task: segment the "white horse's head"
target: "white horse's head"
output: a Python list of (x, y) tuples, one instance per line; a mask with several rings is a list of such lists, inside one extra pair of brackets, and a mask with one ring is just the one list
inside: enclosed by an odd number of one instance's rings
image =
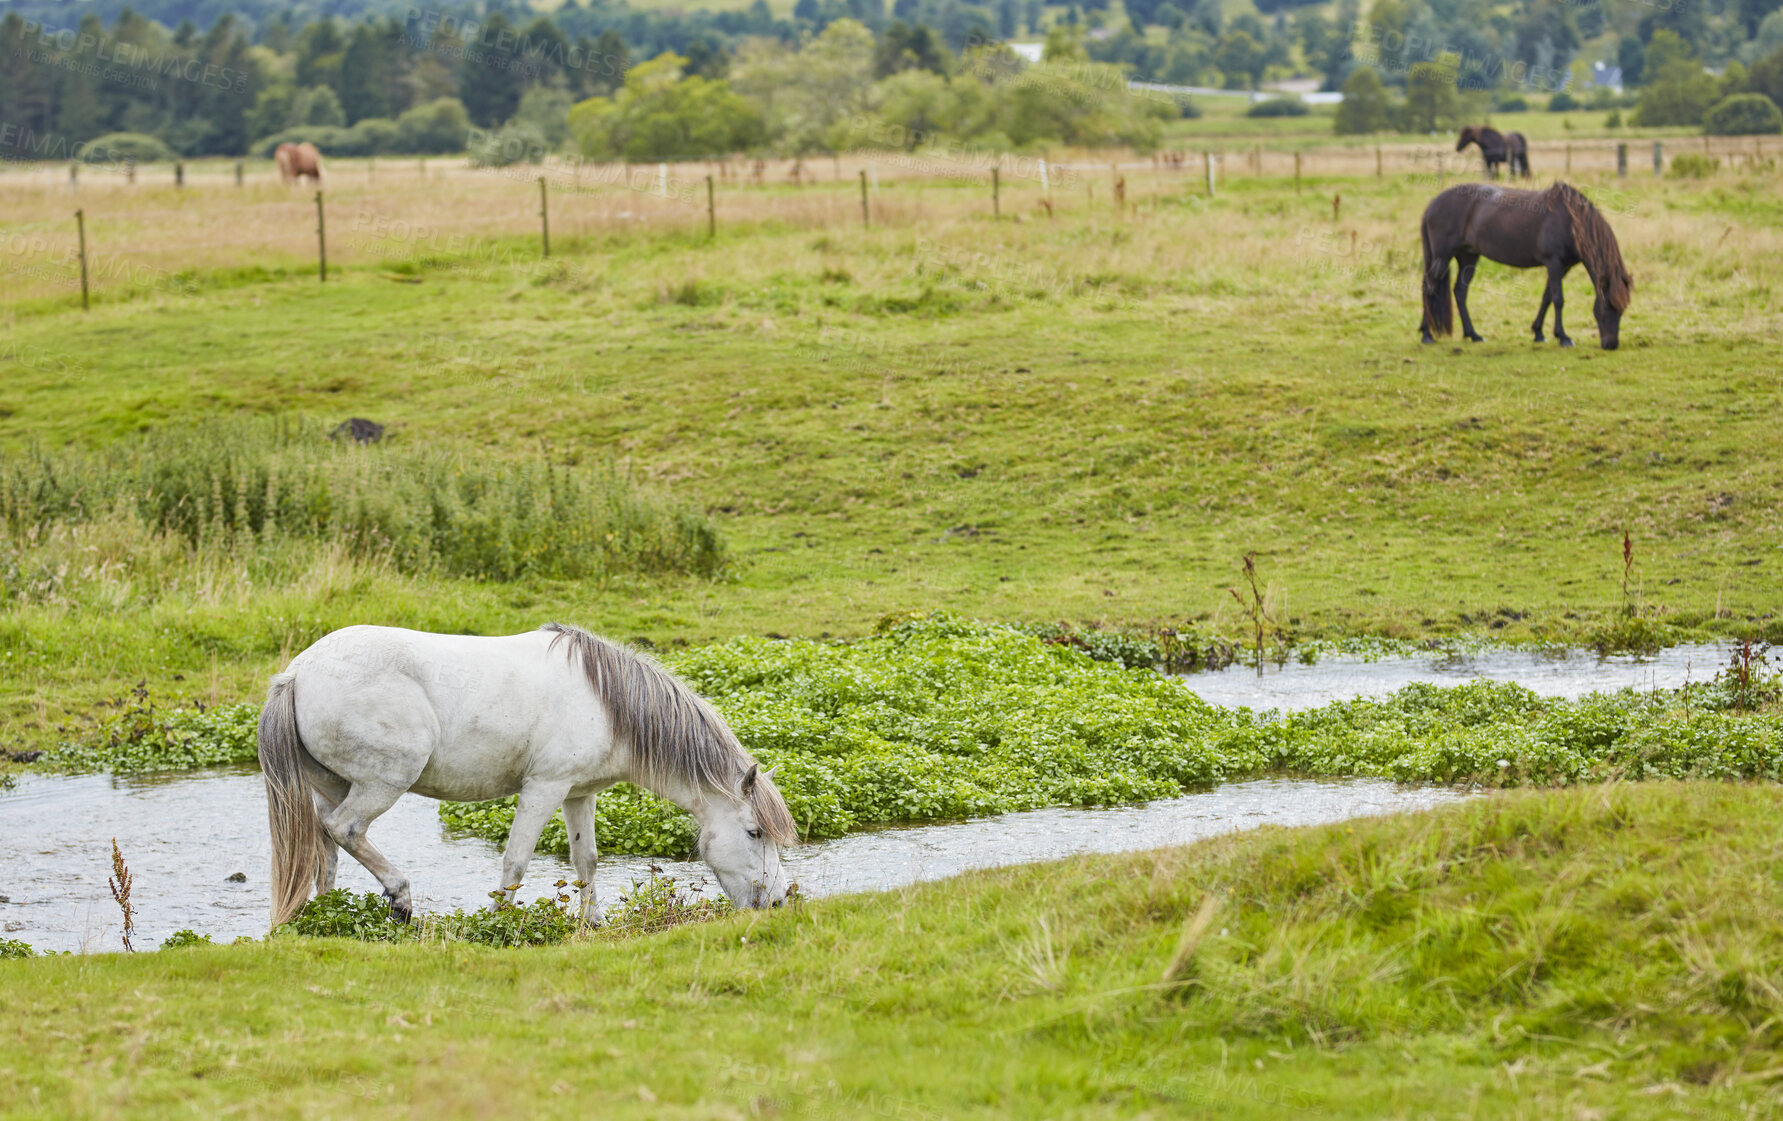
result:
[(746, 908), (780, 906), (789, 890), (780, 859), (780, 845), (795, 840), (793, 822), (768, 771), (761, 771), (753, 763), (741, 778), (735, 797), (707, 797), (701, 808), (698, 853), (714, 872), (724, 892), (736, 906)]

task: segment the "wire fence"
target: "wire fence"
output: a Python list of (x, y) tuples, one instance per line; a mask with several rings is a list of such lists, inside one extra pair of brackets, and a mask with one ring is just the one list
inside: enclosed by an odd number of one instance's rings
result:
[[(1210, 194), (1249, 179), (1304, 191), (1342, 180), (1414, 180), (1433, 189), (1483, 176), (1480, 154), (1434, 138), (1427, 144), (1339, 144), (1291, 149), (1239, 143), (1145, 154), (1073, 152), (1056, 159), (988, 152), (856, 152), (810, 159), (734, 159), (652, 164), (598, 163), (563, 158), (499, 168), (475, 167), (462, 157), (341, 159), (327, 162), (321, 187), (327, 230), (324, 250), (315, 187), (284, 185), (268, 161), (193, 161), (172, 165), (13, 165), (0, 171), (0, 300), (80, 298), (84, 257), (87, 286), (99, 295), (122, 288), (187, 290), (205, 270), (252, 267), (315, 275), (323, 251), (330, 266), (360, 267), (420, 256), (500, 263), (546, 254), (547, 236), (563, 246), (642, 234), (698, 238), (749, 227), (820, 230), (862, 225), (915, 229), (942, 217), (1045, 218), (1077, 209), (1104, 214), (1186, 194)], [(1736, 169), (1770, 173), (1783, 146), (1777, 138), (1679, 137), (1635, 140), (1534, 141), (1529, 148), (1534, 185), (1569, 176), (1588, 182), (1662, 174), (1679, 153), (1709, 155)], [(73, 211), (84, 211), (86, 251), (82, 254)]]

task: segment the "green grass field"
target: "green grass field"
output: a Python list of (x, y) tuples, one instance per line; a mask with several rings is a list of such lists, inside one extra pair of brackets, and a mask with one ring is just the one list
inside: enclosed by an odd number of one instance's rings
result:
[(1750, 1118), (1776, 1115), (1783, 913), (1775, 870), (1783, 806), (1776, 786), (1662, 784), (1492, 796), (1436, 812), (1306, 830), (1268, 830), (1180, 849), (994, 871), (896, 892), (841, 898), (677, 928), (662, 935), (524, 950), (286, 938), (266, 944), (1, 962), (0, 1114), (19, 1117), (356, 1116), (406, 1110), (433, 1116), (780, 1117), (991, 1117), (1472, 1118)]
[[(1577, 350), (1527, 342), (1541, 278), (1488, 266), (1472, 300), (1486, 344), (1417, 345), (1416, 213), (1435, 185), (1418, 179), (1250, 180), (1235, 174), (1210, 202), (1193, 176), (1137, 177), (1119, 218), (1092, 177), (1044, 218), (1031, 183), (1006, 191), (1002, 223), (968, 185), (927, 187), (871, 230), (805, 202), (811, 217), (726, 228), (715, 242), (674, 227), (564, 238), (548, 265), (518, 238), (505, 261), (395, 248), (338, 264), (324, 286), (272, 253), (257, 270), (199, 273), (180, 289), (114, 287), (84, 316), (62, 293), (15, 302), (5, 330), (0, 447), (103, 447), (159, 425), (227, 416), (373, 417), (405, 446), (521, 461), (612, 465), (653, 491), (703, 509), (723, 533), (734, 562), (720, 579), (465, 580), (319, 553), (283, 570), (150, 549), (118, 527), (71, 526), (4, 545), (10, 593), (0, 612), (0, 740), (28, 740), (145, 679), (156, 696), (252, 697), (278, 662), (332, 627), (365, 620), (490, 634), (566, 617), (619, 636), (673, 643), (752, 633), (860, 635), (884, 612), (945, 607), (989, 619), (1192, 625), (1237, 637), (1248, 629), (1229, 591), (1252, 552), (1274, 617), (1292, 636), (1480, 634), (1546, 642), (1586, 642), (1633, 610), (1678, 634), (1776, 634), (1780, 467), (1768, 451), (1779, 401), (1781, 201), (1768, 178), (1726, 173), (1705, 183), (1587, 181), (1615, 224), (1638, 285), (1618, 353), (1596, 349), (1587, 278), (1574, 271), (1567, 311)], [(1624, 598), (1622, 533), (1635, 552)]]
[[(1120, 212), (1105, 170), (1056, 180), (1049, 217), (1036, 184), (1012, 175), (995, 222), (982, 178), (886, 182), (863, 229), (852, 181), (723, 191), (719, 230), (618, 189), (556, 196), (551, 262), (534, 258), (532, 181), (342, 175), (328, 190), (347, 237), (316, 284), (306, 201), (252, 186), (83, 195), (101, 252), (152, 267), (109, 271), (83, 314), (64, 258), (40, 275), (33, 237), (64, 224), (59, 197), (8, 185), (0, 358), (0, 748), (44, 746), (141, 713), (103, 705), (139, 686), (152, 702), (257, 700), (268, 672), (327, 630), (361, 621), (497, 634), (559, 618), (666, 646), (744, 635), (864, 636), (887, 614), (942, 608), (985, 619), (1179, 631), (1243, 641), (1252, 628), (1231, 593), (1247, 553), (1279, 637), (1618, 644), (1748, 634), (1776, 641), (1783, 470), (1771, 447), (1783, 395), (1783, 202), (1772, 175), (1730, 168), (1709, 180), (1579, 178), (1611, 218), (1638, 284), (1619, 352), (1596, 349), (1587, 277), (1568, 284), (1573, 351), (1526, 341), (1541, 278), (1488, 266), (1472, 301), (1486, 344), (1417, 344), (1417, 218), (1436, 176), (1284, 177), (1280, 151), (1261, 177), (1233, 158), (1211, 200), (1196, 174), (1127, 169)], [(0, 963), (0, 1116), (344, 1116), (380, 1112), (677, 1117), (1044, 1116), (1743, 1118), (1777, 1115), (1780, 794), (1774, 784), (1616, 784), (1484, 797), (1439, 813), (1237, 837), (1186, 849), (986, 872), (946, 883), (533, 950), (317, 939)], [(1543, 772), (1542, 782), (1631, 773), (1772, 774), (1771, 711), (1732, 725), (1680, 695), (1646, 713), (1666, 736), (1625, 736), (1614, 767)], [(1500, 723), (1551, 764), (1530, 708), (1474, 711), (1503, 689), (1452, 693), (1468, 734), (1437, 743), (1422, 699), (1362, 728), (1376, 753), (1466, 749), (1472, 770), (1494, 766)], [(529, 554), (568, 469), (611, 503), (572, 526), (599, 559)], [(1624, 701), (1557, 706), (1587, 765)], [(390, 447), (324, 453), (319, 431), (352, 415), (389, 424)], [(276, 486), (318, 478), (304, 521), (255, 522)], [(363, 236), (366, 214), (423, 223), (415, 236)], [(1357, 736), (1332, 726), (1333, 771), (1355, 770)], [(314, 449), (267, 450), (281, 417)], [(288, 232), (244, 250), (232, 237), (259, 225)], [(819, 716), (796, 725), (825, 747)]]

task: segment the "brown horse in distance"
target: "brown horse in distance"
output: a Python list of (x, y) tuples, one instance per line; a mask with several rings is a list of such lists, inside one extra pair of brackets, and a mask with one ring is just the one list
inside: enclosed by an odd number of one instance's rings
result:
[(307, 177), (320, 187), (322, 170), (320, 153), (314, 145), (307, 142), (299, 143), (286, 143), (279, 144), (275, 151), (274, 158), (284, 184), (289, 186)]
[(1510, 175), (1528, 179), (1531, 174), (1528, 159), (1526, 139), (1519, 133), (1502, 134), (1488, 126), (1464, 126), (1459, 130), (1456, 152), (1462, 152), (1469, 144), (1477, 144), (1481, 150), (1489, 178), (1497, 178), (1499, 165), (1509, 162)]
[(1474, 342), (1484, 341), (1473, 326), (1466, 302), (1468, 289), (1481, 257), (1515, 268), (1545, 267), (1548, 281), (1533, 329), (1535, 342), (1544, 342), (1543, 323), (1550, 303), (1554, 310), (1554, 336), (1563, 347), (1574, 345), (1562, 326), (1563, 277), (1576, 264), (1583, 264), (1596, 289), (1594, 312), (1604, 350), (1618, 348), (1620, 318), (1630, 303), (1633, 283), (1611, 227), (1589, 200), (1570, 185), (1558, 182), (1545, 190), (1519, 190), (1488, 184), (1465, 184), (1442, 191), (1428, 206), (1422, 218), (1423, 276), (1422, 342), (1434, 343), (1434, 335), (1452, 334), (1453, 316), (1448, 287), (1451, 259), (1461, 266), (1453, 288), (1465, 337)]

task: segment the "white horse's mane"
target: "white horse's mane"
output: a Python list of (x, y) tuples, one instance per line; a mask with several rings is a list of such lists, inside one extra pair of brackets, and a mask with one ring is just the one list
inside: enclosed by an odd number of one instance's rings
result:
[[(736, 798), (739, 780), (755, 763), (718, 712), (687, 685), (649, 656), (571, 625), (551, 622), (540, 629), (554, 634), (550, 648), (567, 641), (571, 656), (578, 659), (592, 689), (611, 715), (616, 736), (626, 744), (642, 781), (685, 781)], [(755, 814), (757, 825), (779, 844), (791, 844), (797, 839), (796, 825), (768, 774), (760, 771), (746, 795)]]

